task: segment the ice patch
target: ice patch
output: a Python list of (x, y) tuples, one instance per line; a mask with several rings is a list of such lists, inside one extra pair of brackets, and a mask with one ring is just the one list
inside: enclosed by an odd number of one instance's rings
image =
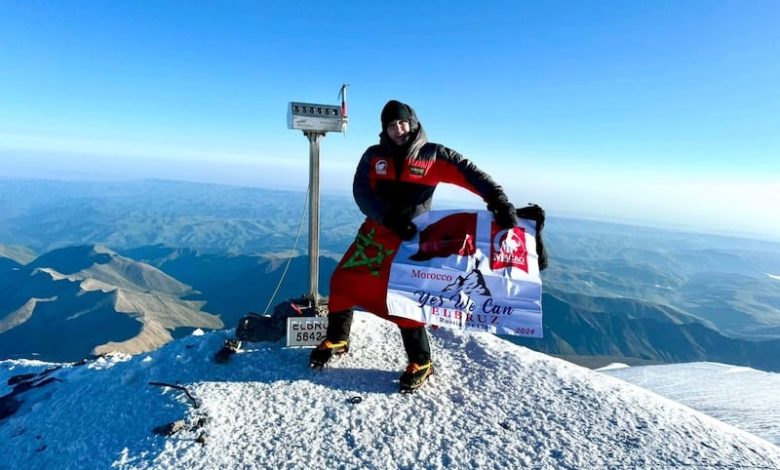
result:
[(780, 444), (780, 429), (776, 426), (780, 419), (780, 395), (776, 394), (780, 386), (780, 374), (756, 370), (748, 367), (706, 362), (632, 367), (628, 369), (606, 371), (608, 374), (652, 391), (662, 396), (678, 402), (756, 435), (776, 445)]
[(627, 364), (623, 363), (611, 363), (603, 367), (595, 369), (597, 371), (605, 371), (610, 370), (621, 369), (631, 367)]

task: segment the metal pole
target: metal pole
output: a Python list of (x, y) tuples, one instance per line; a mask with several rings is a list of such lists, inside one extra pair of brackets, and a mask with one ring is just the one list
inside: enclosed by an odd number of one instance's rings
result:
[(315, 309), (319, 300), (318, 288), (319, 268), (319, 159), (319, 149), (320, 140), (324, 137), (324, 133), (316, 132), (304, 132), (310, 143), (310, 173), (309, 177), (310, 185), (309, 208), (309, 291), (308, 295), (312, 305)]

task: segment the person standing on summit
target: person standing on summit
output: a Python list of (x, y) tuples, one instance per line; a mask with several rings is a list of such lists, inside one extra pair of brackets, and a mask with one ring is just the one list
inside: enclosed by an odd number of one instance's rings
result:
[(386, 304), (388, 280), (393, 257), (402, 241), (412, 239), (418, 231), (412, 220), (418, 215), (430, 209), (434, 190), (439, 183), (452, 183), (480, 196), (494, 216), (496, 223), (503, 228), (511, 228), (517, 224), (516, 210), (501, 187), (489, 176), (457, 152), (442, 145), (430, 142), (412, 106), (391, 99), (381, 111), (382, 129), (379, 144), (370, 146), (361, 157), (353, 180), (353, 194), (358, 207), (366, 216), (355, 240), (346, 252), (331, 278), (328, 304), (329, 320), (326, 338), (310, 355), (310, 367), (320, 370), (333, 356), (348, 353), (350, 330), (354, 308), (358, 307), (398, 324), (409, 364), (399, 380), (402, 393), (412, 391), (424, 384), (433, 371), (429, 341), (424, 324), (407, 319), (390, 316)]

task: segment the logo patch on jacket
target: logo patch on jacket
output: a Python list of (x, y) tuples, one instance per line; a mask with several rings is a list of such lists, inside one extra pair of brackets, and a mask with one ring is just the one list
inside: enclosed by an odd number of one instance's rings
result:
[(375, 170), (378, 175), (386, 175), (387, 173), (387, 166), (388, 164), (386, 160), (378, 160), (375, 164)]
[(426, 172), (426, 168), (423, 166), (409, 166), (409, 171), (412, 176), (424, 176)]

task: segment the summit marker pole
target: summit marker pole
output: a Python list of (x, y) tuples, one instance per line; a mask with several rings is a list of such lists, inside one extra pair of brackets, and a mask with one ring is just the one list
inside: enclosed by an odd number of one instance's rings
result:
[(327, 132), (340, 132), (345, 134), (348, 120), (347, 113), (346, 93), (348, 85), (344, 84), (339, 91), (340, 105), (328, 105), (298, 102), (290, 102), (288, 109), (288, 128), (301, 130), (310, 143), (309, 155), (310, 159), (309, 185), (310, 189), (309, 196), (309, 290), (307, 296), (312, 307), (317, 308), (320, 297), (318, 290), (319, 270), (319, 169), (320, 143)]
[(319, 167), (320, 141), (324, 138), (325, 134), (320, 132), (315, 132), (307, 131), (303, 133), (308, 139), (310, 143), (310, 166), (309, 179), (310, 183), (309, 202), (309, 287), (308, 296), (313, 306), (318, 305), (319, 299), (318, 287), (319, 273)]

